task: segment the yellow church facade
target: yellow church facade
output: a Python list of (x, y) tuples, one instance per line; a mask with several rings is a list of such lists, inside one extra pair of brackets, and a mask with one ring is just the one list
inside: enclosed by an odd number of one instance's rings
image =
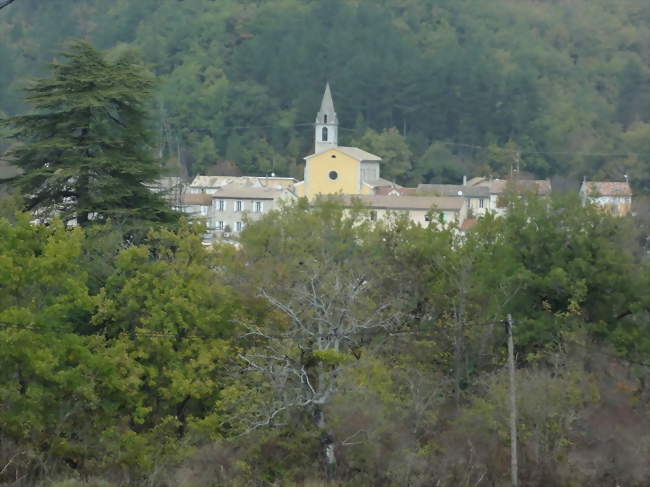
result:
[(373, 195), (375, 186), (391, 184), (379, 177), (379, 168), (380, 158), (374, 155), (354, 147), (335, 147), (313, 155), (306, 157), (306, 165), (303, 181), (294, 185), (297, 196), (304, 196), (311, 200), (320, 195), (338, 194), (355, 195)]

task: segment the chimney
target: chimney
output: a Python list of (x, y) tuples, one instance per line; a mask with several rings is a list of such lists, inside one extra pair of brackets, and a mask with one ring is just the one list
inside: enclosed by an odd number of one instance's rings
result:
[(461, 185), (466, 186), (467, 182), (467, 176), (465, 175), (463, 175), (463, 184)]

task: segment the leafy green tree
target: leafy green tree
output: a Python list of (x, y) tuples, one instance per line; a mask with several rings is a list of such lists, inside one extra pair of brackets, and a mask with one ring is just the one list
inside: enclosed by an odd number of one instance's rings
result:
[(411, 176), (412, 183), (440, 183), (459, 184), (462, 180), (463, 176), (470, 174), (468, 164), (459, 157), (455, 156), (445, 143), (437, 141), (431, 144), (421, 156), (415, 159)]
[(14, 163), (25, 172), (16, 182), (25, 197), (27, 208), (42, 217), (56, 215), (67, 221), (75, 220), (81, 226), (110, 219), (122, 222), (172, 222), (174, 215), (161, 198), (148, 190), (144, 184), (160, 175), (160, 167), (154, 159), (146, 126), (145, 104), (153, 86), (153, 81), (129, 50), (117, 51), (111, 55), (98, 51), (85, 41), (73, 41), (63, 55), (64, 62), (52, 64), (52, 78), (38, 80), (27, 89), (27, 101), (36, 109), (34, 114), (13, 117), (3, 122), (13, 128), (12, 136), (19, 141), (9, 153)]
[(382, 165), (381, 172), (382, 176), (390, 180), (396, 180), (400, 182), (407, 180), (411, 165), (412, 154), (405, 139), (396, 128), (390, 128), (379, 133), (369, 128), (359, 139), (354, 140), (354, 145), (382, 157)]
[(202, 227), (192, 228), (186, 225), (177, 232), (163, 229), (150, 233), (147, 244), (127, 248), (118, 255), (113, 273), (108, 279), (98, 298), (98, 309), (92, 319), (93, 325), (108, 337), (123, 345), (139, 364), (143, 371), (141, 389), (138, 393), (142, 398), (142, 416), (139, 422), (147, 429), (166, 423), (175, 425), (179, 434), (183, 435), (189, 426), (202, 422), (215, 422), (213, 406), (221, 386), (220, 380), (230, 348), (227, 339), (234, 331), (235, 299), (213, 270), (219, 263), (214, 252), (205, 249), (201, 242)]
[(133, 386), (139, 383), (140, 369), (120, 344), (110, 344), (101, 337), (88, 335), (88, 324), (96, 306), (96, 299), (89, 295), (86, 283), (86, 274), (80, 259), (83, 236), (81, 229), (66, 231), (61, 222), (54, 221), (48, 226), (31, 225), (27, 214), (15, 214), (11, 220), (0, 216), (0, 317), (0, 442), (4, 445), (13, 445), (15, 458), (2, 458), (3, 467), (0, 480), (23, 478), (32, 483), (45, 471), (56, 472), (66, 465), (83, 470), (85, 463), (100, 465), (115, 452), (105, 442), (111, 435), (116, 443), (128, 448), (129, 427), (120, 420), (123, 414), (138, 416), (138, 397), (131, 394)]
[[(638, 326), (644, 330), (643, 322), (639, 320), (644, 301), (642, 287), (645, 267), (636, 265), (633, 245), (634, 237), (629, 220), (610, 216), (590, 205), (582, 206), (576, 196), (552, 199), (513, 195), (508, 203), (508, 215), (496, 221), (495, 230), (503, 240), (493, 248), (506, 258), (499, 260), (501, 268), (493, 273), (494, 289), (502, 288), (513, 295), (507, 306), (520, 321), (518, 343), (533, 350), (560, 339), (562, 334), (583, 326), (588, 332), (590, 338), (615, 342), (619, 330)], [(499, 286), (500, 279), (505, 285)]]

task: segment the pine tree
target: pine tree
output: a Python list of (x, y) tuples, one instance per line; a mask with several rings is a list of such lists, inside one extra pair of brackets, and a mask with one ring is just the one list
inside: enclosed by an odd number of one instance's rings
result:
[(170, 222), (176, 218), (161, 197), (148, 190), (145, 184), (159, 176), (161, 168), (154, 158), (146, 125), (147, 119), (145, 104), (152, 91), (154, 81), (130, 51), (122, 51), (112, 55), (97, 50), (85, 41), (76, 40), (70, 43), (62, 54), (62, 61), (53, 63), (51, 78), (37, 80), (26, 89), (28, 101), (34, 109), (32, 114), (14, 117), (4, 121), (12, 130), (12, 135), (18, 142), (10, 153), (14, 163), (25, 172), (15, 183), (23, 194), (28, 209), (43, 217), (57, 216), (68, 222), (75, 220), (81, 226), (110, 219), (123, 224), (138, 224), (142, 222)]

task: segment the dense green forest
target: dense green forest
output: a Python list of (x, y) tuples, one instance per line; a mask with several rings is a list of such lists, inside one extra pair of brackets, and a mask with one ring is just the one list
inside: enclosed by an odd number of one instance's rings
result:
[(237, 248), (228, 244), (206, 249), (201, 242), (202, 228), (181, 223), (174, 231), (160, 226), (138, 244), (125, 244), (123, 230), (109, 223), (71, 230), (56, 222), (34, 226), (11, 198), (3, 200), (0, 219), (0, 479), (6, 485), (80, 486), (353, 485), (394, 486), (510, 486), (505, 317), (513, 313), (517, 369), (520, 478), (523, 486), (580, 485), (646, 485), (650, 482), (649, 455), (650, 301), (647, 293), (650, 270), (630, 220), (610, 217), (570, 199), (547, 201), (530, 198), (511, 200), (507, 218), (483, 218), (473, 232), (461, 236), (453, 229), (420, 228), (403, 219), (372, 225), (363, 207), (350, 212), (328, 202), (311, 207), (304, 201), (247, 226)]
[(301, 159), (313, 149), (312, 125), (325, 82), (331, 81), (342, 127), (342, 143), (362, 145), (387, 157), (387, 172), (403, 183), (459, 181), (463, 174), (505, 174), (518, 158), (523, 170), (540, 177), (557, 176), (621, 179), (627, 173), (638, 191), (650, 188), (650, 34), (650, 6), (646, 0), (488, 0), (219, 0), (117, 0), (113, 2), (61, 0), (19, 0), (3, 10), (0, 19), (0, 112), (11, 116), (24, 111), (21, 91), (29, 79), (42, 74), (67, 37), (84, 37), (103, 49), (129, 44), (138, 48), (160, 82), (152, 109), (160, 154), (174, 171), (203, 172), (225, 160), (233, 161), (243, 174), (275, 173), (301, 177)]

